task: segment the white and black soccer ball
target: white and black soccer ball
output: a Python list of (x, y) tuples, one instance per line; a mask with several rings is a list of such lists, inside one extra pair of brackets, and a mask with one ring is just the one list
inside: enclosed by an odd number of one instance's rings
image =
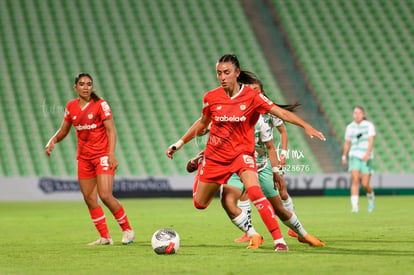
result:
[(158, 230), (153, 234), (151, 242), (154, 252), (158, 254), (176, 254), (180, 246), (180, 238), (178, 234), (175, 230), (167, 228), (163, 228)]

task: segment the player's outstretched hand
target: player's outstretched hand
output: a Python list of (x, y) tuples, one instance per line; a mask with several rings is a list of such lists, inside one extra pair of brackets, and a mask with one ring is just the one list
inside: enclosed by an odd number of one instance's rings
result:
[(316, 137), (320, 139), (321, 140), (325, 141), (326, 139), (322, 133), (313, 128), (314, 127), (308, 126), (310, 127), (305, 128), (305, 131), (307, 135), (311, 138)]
[(55, 143), (54, 142), (52, 139), (51, 141), (49, 141), (45, 147), (45, 152), (48, 157), (51, 157), (51, 154), (54, 148)]
[(184, 141), (180, 139), (180, 140), (173, 144), (167, 149), (166, 154), (168, 158), (172, 159), (173, 157), (172, 155), (177, 151), (182, 148), (183, 144), (184, 146)]

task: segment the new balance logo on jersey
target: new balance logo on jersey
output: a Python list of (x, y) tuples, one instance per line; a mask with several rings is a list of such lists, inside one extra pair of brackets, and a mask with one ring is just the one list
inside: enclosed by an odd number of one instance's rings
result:
[(215, 119), (216, 121), (225, 122), (242, 122), (246, 120), (246, 117), (244, 116), (240, 117), (236, 117), (234, 114), (232, 117), (229, 117), (225, 115), (223, 116), (216, 116)]
[(89, 125), (88, 124), (82, 125), (78, 125), (74, 127), (79, 131), (84, 130), (89, 130), (97, 128), (97, 125), (94, 123)]

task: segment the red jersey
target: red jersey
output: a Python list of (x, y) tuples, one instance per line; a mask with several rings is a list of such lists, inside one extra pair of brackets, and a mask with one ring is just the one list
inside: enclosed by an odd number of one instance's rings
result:
[(111, 109), (105, 100), (102, 99), (96, 102), (92, 100), (82, 109), (80, 108), (78, 99), (74, 99), (67, 104), (65, 112), (64, 120), (73, 124), (76, 130), (78, 141), (77, 159), (81, 158), (82, 159), (88, 160), (100, 157), (107, 154), (109, 151), (109, 145), (108, 138), (105, 126), (103, 124), (103, 120), (112, 117)]
[(206, 117), (211, 117), (212, 121), (211, 129), (205, 152), (206, 158), (225, 163), (229, 163), (242, 153), (253, 156), (255, 148), (254, 127), (260, 115), (267, 112), (274, 104), (259, 92), (243, 85), (239, 93), (231, 97), (227, 95), (222, 87), (220, 87), (205, 94), (204, 98), (203, 113)]

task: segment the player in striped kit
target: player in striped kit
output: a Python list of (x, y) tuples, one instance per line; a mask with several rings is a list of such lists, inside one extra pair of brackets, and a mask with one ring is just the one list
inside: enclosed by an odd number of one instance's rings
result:
[(85, 201), (88, 207), (92, 220), (100, 235), (98, 240), (88, 245), (112, 245), (113, 241), (109, 233), (104, 212), (98, 201), (98, 194), (102, 201), (109, 209), (120, 226), (123, 232), (122, 241), (123, 245), (132, 243), (135, 237), (135, 233), (131, 228), (126, 214), (121, 204), (112, 194), (112, 190), (115, 171), (118, 166), (118, 162), (115, 157), (116, 135), (115, 127), (111, 110), (107, 102), (99, 97), (93, 90), (93, 80), (91, 75), (87, 73), (80, 73), (75, 79), (74, 89), (79, 97), (67, 103), (64, 119), (60, 128), (50, 139), (45, 148), (46, 155), (50, 157), (55, 145), (66, 137), (69, 132), (72, 125), (76, 128), (76, 132), (78, 140), (77, 152), (79, 185)]
[[(212, 122), (211, 130), (206, 148), (200, 173), (200, 177), (194, 197), (194, 204), (197, 209), (206, 209), (223, 183), (225, 185), (232, 174), (237, 173), (243, 183), (250, 200), (253, 202), (270, 233), (279, 229), (272, 206), (263, 194), (259, 184), (254, 154), (255, 143), (254, 136), (254, 127), (260, 115), (268, 112), (286, 121), (303, 127), (309, 136), (325, 140), (324, 136), (310, 125), (292, 113), (278, 107), (260, 93), (242, 84), (252, 83), (255, 78), (249, 73), (240, 69), (240, 65), (236, 56), (232, 54), (227, 54), (220, 57), (216, 66), (216, 73), (221, 86), (207, 93), (204, 97), (202, 116), (193, 125), (182, 138), (167, 149), (166, 154), (169, 158), (185, 144), (191, 140), (206, 128)], [(314, 242), (320, 241), (312, 236)]]
[[(373, 169), (373, 159), (374, 155), (373, 144), (376, 133), (375, 128), (373, 123), (367, 120), (364, 108), (360, 106), (354, 108), (353, 117), (355, 120), (346, 127), (345, 138), (345, 142), (343, 150), (342, 161), (343, 166), (351, 172), (351, 201), (352, 209), (351, 211), (355, 213), (359, 211), (359, 185), (361, 184), (365, 191), (368, 199), (368, 211), (371, 212), (374, 210), (374, 206), (375, 196), (374, 191), (370, 184), (370, 180)], [(347, 161), (347, 156), (350, 159)]]

